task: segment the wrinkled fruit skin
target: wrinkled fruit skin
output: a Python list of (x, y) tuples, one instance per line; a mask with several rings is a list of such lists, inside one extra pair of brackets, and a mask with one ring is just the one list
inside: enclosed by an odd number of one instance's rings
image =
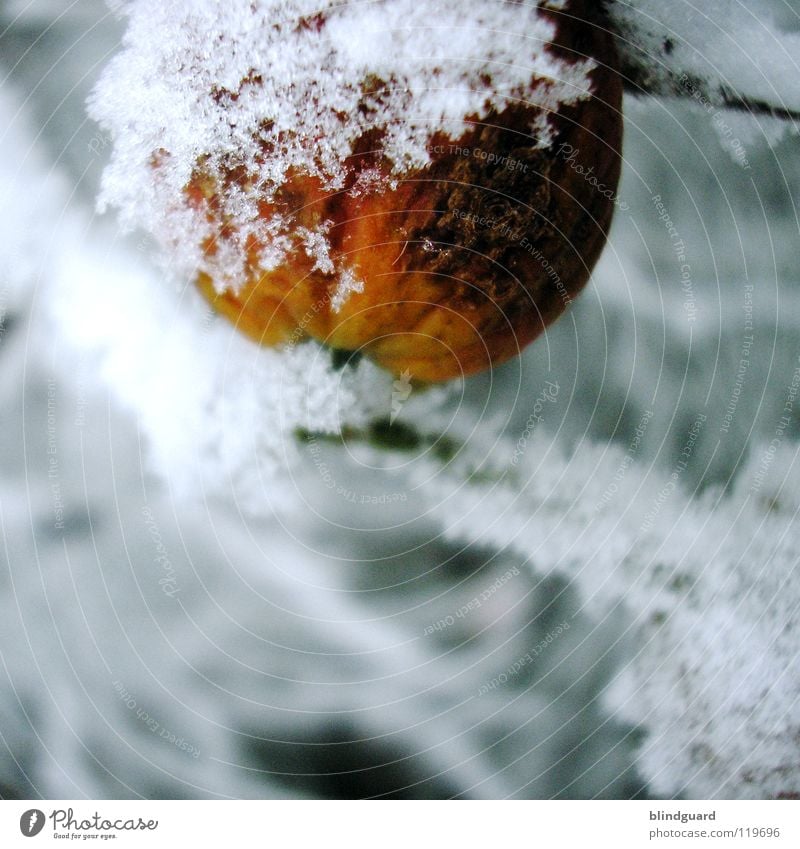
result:
[[(586, 283), (606, 241), (620, 170), (622, 92), (613, 40), (604, 27), (553, 13), (558, 29), (551, 50), (560, 57), (592, 56), (599, 66), (591, 72), (593, 96), (561, 109), (553, 118), (556, 139), (547, 150), (531, 146), (530, 127), (539, 110), (515, 104), (476, 123), (457, 140), (440, 133), (430, 140), (431, 165), (404, 175), (394, 189), (360, 195), (350, 192), (363, 168), (386, 167), (379, 154), (380, 130), (363, 137), (348, 160), (348, 184), (339, 192), (324, 191), (317, 180), (302, 174), (291, 175), (271, 204), (261, 204), (264, 217), (276, 212), (292, 217), (299, 227), (313, 228), (329, 219), (331, 253), (365, 283), (362, 293), (352, 293), (337, 313), (329, 304), (338, 277), (313, 270), (313, 261), (299, 245), (282, 266), (265, 273), (254, 262), (248, 281), (239, 291), (218, 293), (208, 275), (201, 274), (197, 285), (214, 307), (254, 340), (266, 345), (292, 344), (310, 336), (335, 349), (361, 352), (396, 375), (405, 371), (418, 381), (440, 381), (485, 370), (515, 356), (557, 318)], [(213, 194), (221, 189), (198, 173), (187, 190), (191, 198), (213, 202)], [(584, 4), (575, 3), (570, 14), (580, 15)], [(593, 172), (590, 181), (577, 165)], [(232, 172), (231, 182), (243, 179)]]

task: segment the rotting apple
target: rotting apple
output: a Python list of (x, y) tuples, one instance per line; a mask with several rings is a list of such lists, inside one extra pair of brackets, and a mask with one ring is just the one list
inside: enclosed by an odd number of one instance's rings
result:
[[(258, 198), (258, 215), (268, 222), (274, 215), (291, 222), (296, 235), (279, 263), (264, 269), (260, 260), (263, 244), (251, 234), (244, 242), (246, 280), (236, 288), (222, 286), (205, 270), (198, 275), (198, 286), (216, 310), (259, 344), (290, 345), (310, 337), (338, 350), (361, 352), (396, 375), (405, 372), (420, 382), (440, 381), (481, 371), (514, 357), (564, 311), (573, 296), (584, 287), (605, 243), (620, 173), (622, 128), (621, 107), (622, 87), (613, 40), (591, 2), (568, 2), (541, 10), (553, 23), (554, 38), (542, 48), (564, 63), (593, 59), (588, 95), (553, 110), (519, 96), (481, 116), (468, 115), (455, 138), (439, 127), (429, 134), (428, 165), (393, 174), (384, 152), (385, 129), (377, 123), (357, 139), (345, 161), (343, 185), (331, 191), (318, 176), (291, 169), (278, 189)], [(236, 223), (223, 215), (220, 199), (232, 190), (251, 197), (259, 192), (259, 173), (235, 165), (211, 175), (200, 160), (184, 192), (189, 204), (214, 226), (202, 249), (212, 260), (235, 233)], [(392, 83), (374, 76), (364, 79), (359, 109), (366, 114), (378, 104)], [(324, 234), (326, 262), (321, 263), (307, 247), (308, 234)], [(546, 146), (532, 132), (545, 111), (551, 130)], [(254, 72), (241, 85), (258, 86), (265, 71)], [(308, 25), (324, 32), (326, 17), (319, 15)], [(239, 92), (223, 91), (214, 96), (235, 101)], [(265, 143), (262, 153), (265, 160), (275, 152)], [(494, 82), (488, 73), (482, 79), (488, 91)], [(534, 75), (529, 86), (532, 92), (542, 82)]]

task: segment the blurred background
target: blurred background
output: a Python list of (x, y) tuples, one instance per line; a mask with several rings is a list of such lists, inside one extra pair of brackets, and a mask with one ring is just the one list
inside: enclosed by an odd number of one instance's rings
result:
[[(494, 536), (482, 546), (454, 537), (398, 472), (319, 444), (324, 461), (349, 492), (398, 496), (369, 506), (332, 496), (313, 452), (303, 451), (291, 475), (271, 482), (270, 509), (259, 514), (226, 497), (224, 480), (188, 499), (150, 450), (153, 429), (176, 427), (170, 408), (138, 410), (104, 358), (75, 346), (52, 308), (54, 286), (98, 274), (109, 291), (130, 274), (157, 276), (156, 250), (143, 234), (123, 234), (93, 206), (111, 142), (86, 115), (85, 100), (104, 64), (119, 46), (124, 22), (98, 0), (7, 2), (0, 13), (0, 184), (4, 186), (0, 223), (0, 795), (6, 798), (355, 798), (630, 798), (655, 792), (635, 761), (644, 732), (628, 711), (624, 720), (609, 710), (603, 694), (632, 651), (625, 614), (595, 616), (585, 610), (579, 586)], [(535, 445), (566, 459), (586, 445), (613, 452), (612, 473), (638, 436), (633, 460), (644, 483), (638, 502), (650, 505), (681, 458), (694, 423), (703, 416), (676, 500), (691, 510), (691, 499), (729, 491), (775, 437), (800, 354), (797, 277), (800, 152), (795, 135), (767, 143), (773, 125), (671, 99), (627, 97), (623, 180), (618, 195), (630, 208), (617, 214), (609, 245), (584, 295), (520, 360), (468, 381), (436, 401), (432, 424), (455, 404), (462, 415), (482, 417), (516, 443), (547, 380), (559, 382), (558, 402), (549, 404)], [(136, 325), (124, 327), (124, 301), (105, 337), (137, 335)], [(783, 448), (798, 441), (798, 406), (780, 432)], [(687, 260), (679, 262), (659, 202), (679, 232)], [(796, 20), (797, 4), (782, 4), (786, 27)], [(752, 335), (748, 368), (740, 370), (743, 345)], [(90, 321), (110, 321), (99, 308)]]

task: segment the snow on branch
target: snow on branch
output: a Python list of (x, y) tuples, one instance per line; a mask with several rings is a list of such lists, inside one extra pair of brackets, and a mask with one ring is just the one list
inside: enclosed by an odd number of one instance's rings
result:
[[(618, 717), (648, 732), (638, 765), (656, 795), (684, 794), (696, 798), (769, 798), (800, 793), (799, 723), (800, 659), (795, 638), (800, 620), (800, 570), (796, 543), (800, 505), (800, 486), (792, 472), (798, 459), (797, 445), (785, 445), (764, 468), (772, 449), (754, 451), (730, 494), (712, 490), (695, 497), (672, 479), (671, 470), (626, 463), (622, 449), (583, 442), (567, 459), (548, 438), (535, 435), (520, 452), (519, 444), (497, 437), (493, 427), (477, 426), (469, 439), (453, 447), (447, 463), (432, 458), (413, 469), (417, 490), (450, 538), (470, 545), (517, 552), (538, 576), (560, 575), (578, 589), (584, 606), (597, 622), (625, 617), (632, 656), (605, 697)], [(698, 414), (693, 429), (704, 426), (704, 414)]]
[(735, 108), (794, 121), (800, 120), (800, 87), (796, 84), (800, 67), (800, 34), (782, 29), (781, 24), (791, 24), (796, 31), (800, 19), (778, 21), (780, 11), (787, 17), (787, 7), (770, 1), (715, 0), (701, 3), (682, 0), (609, 0), (608, 11), (611, 25), (615, 31), (628, 87), (633, 92), (692, 98), (706, 105)]

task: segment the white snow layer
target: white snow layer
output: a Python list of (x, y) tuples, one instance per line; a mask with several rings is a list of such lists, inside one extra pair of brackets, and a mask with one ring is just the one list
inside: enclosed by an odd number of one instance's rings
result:
[[(114, 139), (113, 157), (104, 177), (101, 205), (118, 207), (123, 223), (144, 227), (173, 249), (169, 259), (183, 272), (207, 271), (220, 289), (238, 287), (244, 280), (244, 244), (252, 236), (263, 246), (261, 264), (266, 269), (279, 263), (293, 234), (291, 221), (276, 217), (266, 223), (259, 215), (258, 202), (272, 197), (291, 171), (313, 175), (331, 190), (341, 187), (345, 176), (344, 161), (359, 138), (376, 127), (386, 133), (380, 144), (394, 175), (429, 163), (428, 143), (435, 131), (459, 138), (469, 118), (475, 120), (520, 99), (552, 111), (588, 95), (591, 61), (563, 62), (544, 49), (554, 30), (535, 4), (441, 0), (423, 3), (401, 0), (343, 4), (313, 0), (235, 0), (222, 4), (135, 0), (122, 6), (129, 19), (123, 50), (110, 62), (90, 100), (90, 113)], [(248, 175), (248, 187), (226, 192), (218, 215), (236, 226), (220, 257), (206, 259), (199, 248), (204, 237), (218, 235), (203, 210), (188, 210), (183, 191), (202, 159), (202, 170), (213, 177), (241, 167)], [(303, 239), (303, 246), (321, 265), (327, 263), (324, 224), (316, 240)], [(358, 188), (387, 183), (387, 174), (364, 172)], [(546, 123), (530, 130), (543, 143), (547, 141)]]
[(192, 287), (182, 291), (169, 287), (130, 250), (107, 234), (111, 249), (101, 248), (102, 240), (65, 247), (56, 269), (50, 310), (64, 340), (77, 350), (96, 356), (104, 378), (125, 405), (135, 411), (148, 439), (148, 455), (158, 473), (167, 477), (177, 497), (198, 499), (231, 491), (243, 509), (261, 514), (289, 507), (284, 493), (286, 474), (298, 458), (297, 428), (336, 434), (345, 426), (360, 427), (374, 417), (389, 414), (392, 376), (365, 360), (336, 372), (329, 351), (312, 342), (275, 350), (254, 345), (228, 323), (214, 316)]

